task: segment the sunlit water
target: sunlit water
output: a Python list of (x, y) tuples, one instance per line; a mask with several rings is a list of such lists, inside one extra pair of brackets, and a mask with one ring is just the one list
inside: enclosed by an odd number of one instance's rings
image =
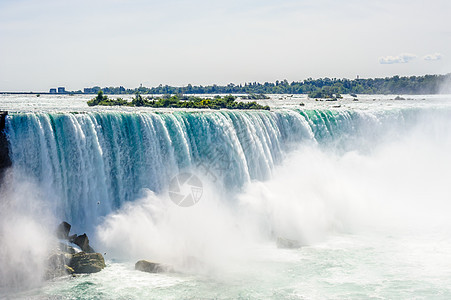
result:
[[(451, 134), (451, 96), (404, 96), (412, 100), (395, 101), (393, 96), (359, 96), (358, 102), (348, 98), (337, 103), (310, 100), (303, 96), (276, 96), (262, 102), (273, 107), (273, 115), (220, 114), (206, 110), (193, 119), (174, 110), (163, 110), (185, 125), (184, 129), (167, 135), (171, 143), (166, 145), (160, 138), (178, 122), (155, 114), (156, 109), (88, 108), (85, 103), (89, 96), (38, 96), (0, 96), (0, 108), (13, 112), (10, 127), (22, 135), (9, 137), (19, 144), (25, 132), (28, 142), (43, 140), (23, 129), (33, 124), (43, 124), (43, 133), (51, 131), (44, 125), (48, 114), (67, 136), (58, 135), (58, 128), (52, 129), (60, 144), (62, 140), (89, 141), (90, 136), (106, 140), (105, 123), (98, 123), (97, 131), (87, 131), (89, 122), (102, 122), (110, 116), (104, 112), (119, 113), (123, 120), (134, 120), (135, 113), (146, 114), (138, 120), (162, 124), (156, 136), (160, 149), (177, 148), (177, 137), (184, 137), (188, 151), (183, 155), (169, 158), (153, 156), (154, 171), (129, 171), (122, 177), (110, 177), (85, 166), (79, 176), (71, 173), (78, 160), (84, 161), (98, 153), (91, 147), (79, 148), (90, 155), (77, 157), (75, 152), (67, 152), (77, 160), (58, 171), (41, 171), (62, 161), (65, 151), (46, 142), (40, 144), (40, 150), (25, 149), (25, 145), (15, 149), (16, 168), (10, 189), (2, 192), (1, 235), (3, 241), (0, 276), (5, 283), (0, 290), (1, 298), (55, 299), (356, 299), (451, 299), (451, 222), (448, 216), (451, 206)], [(72, 218), (79, 230), (90, 231), (93, 245), (107, 259), (107, 266), (101, 273), (44, 281), (38, 279), (42, 266), (39, 261), (46, 253), (41, 241), (62, 218)], [(171, 177), (184, 167), (194, 171), (197, 161), (209, 161), (200, 147), (210, 136), (225, 137), (237, 159), (216, 181), (203, 176), (204, 193), (200, 202), (191, 208), (178, 207), (168, 199), (167, 186)], [(137, 259), (155, 260), (174, 265), (173, 273), (149, 274), (133, 270)], [(226, 131), (206, 131), (206, 123), (212, 130), (221, 124), (228, 124), (234, 128), (253, 128), (245, 135), (253, 137), (252, 141)], [(300, 240), (304, 246), (299, 249), (279, 249), (276, 245), (277, 236)], [(115, 201), (108, 191), (117, 189), (115, 178), (129, 187), (136, 185), (136, 194), (123, 192)], [(121, 146), (115, 150), (122, 154), (140, 153), (141, 148)], [(111, 201), (108, 207), (97, 208), (98, 198), (92, 203), (80, 201), (98, 196), (102, 204)], [(104, 152), (98, 158), (106, 160), (109, 144), (100, 140), (99, 144)], [(201, 140), (189, 133), (196, 125), (203, 129)], [(74, 189), (81, 178), (96, 175), (78, 189)], [(77, 135), (72, 135), (69, 124), (81, 125)], [(319, 114), (306, 114), (299, 118), (299, 112), (315, 110)], [(30, 268), (25, 275), (16, 269)], [(144, 177), (153, 181), (136, 183)], [(329, 122), (314, 121), (327, 118)], [(288, 124), (283, 130), (279, 124)]]
[[(270, 95), (270, 99), (266, 100), (257, 100), (261, 105), (269, 105), (273, 108), (301, 108), (298, 104), (303, 103), (303, 108), (309, 109), (314, 108), (333, 108), (339, 104), (341, 108), (364, 109), (370, 108), (373, 109), (377, 108), (386, 109), (403, 107), (407, 106), (422, 107), (436, 106), (437, 104), (449, 106), (450, 95), (401, 95), (406, 100), (393, 100), (399, 95), (358, 95), (358, 101), (354, 101), (353, 97), (346, 95), (339, 102), (310, 99), (305, 95)], [(0, 95), (0, 109), (15, 112), (33, 112), (46, 111), (69, 112), (108, 111), (171, 111), (170, 109), (137, 108), (111, 107), (87, 107), (86, 102), (94, 97), (91, 95), (76, 95), (72, 96), (64, 95), (41, 95), (37, 98), (36, 95)], [(131, 95), (107, 95), (111, 98), (121, 98), (130, 100), (135, 96)], [(197, 95), (201, 97), (215, 95)]]

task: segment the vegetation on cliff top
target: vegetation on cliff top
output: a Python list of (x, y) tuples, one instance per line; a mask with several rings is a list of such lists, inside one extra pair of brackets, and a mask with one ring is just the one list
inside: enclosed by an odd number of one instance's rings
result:
[(255, 109), (270, 110), (269, 106), (264, 106), (257, 103), (255, 101), (251, 102), (236, 102), (236, 97), (230, 95), (222, 97), (217, 95), (213, 99), (190, 96), (191, 97), (180, 95), (165, 95), (161, 97), (153, 97), (143, 98), (138, 92), (132, 100), (133, 101), (128, 101), (121, 98), (114, 99), (110, 99), (100, 90), (95, 98), (91, 99), (86, 103), (90, 106), (94, 106), (98, 105), (105, 106), (130, 106), (134, 107), (175, 108), (202, 108), (219, 109), (223, 108), (232, 109)]

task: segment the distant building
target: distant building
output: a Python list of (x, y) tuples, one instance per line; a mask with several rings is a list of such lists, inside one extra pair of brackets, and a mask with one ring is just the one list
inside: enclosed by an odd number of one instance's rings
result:
[(66, 93), (65, 87), (58, 87), (58, 94), (61, 94)]
[(50, 94), (56, 94), (57, 93), (57, 89), (55, 88), (51, 88), (49, 91)]

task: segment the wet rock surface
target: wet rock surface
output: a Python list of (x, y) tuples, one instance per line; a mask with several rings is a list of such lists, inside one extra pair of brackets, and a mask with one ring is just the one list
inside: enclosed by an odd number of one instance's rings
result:
[(50, 253), (47, 263), (47, 269), (45, 275), (46, 280), (70, 274), (93, 273), (101, 271), (105, 266), (104, 257), (99, 253), (95, 253), (94, 249), (89, 244), (89, 239), (86, 233), (82, 235), (70, 235), (71, 224), (63, 222), (56, 228), (56, 235), (60, 240), (60, 242), (55, 250)]
[(73, 254), (69, 262), (69, 267), (73, 269), (75, 274), (86, 273), (96, 273), (101, 271), (105, 266), (105, 262), (103, 256), (99, 253), (89, 253), (82, 252)]
[(137, 270), (150, 273), (157, 273), (168, 272), (172, 270), (172, 268), (168, 265), (158, 263), (146, 260), (139, 260), (135, 265), (135, 270)]
[(302, 245), (301, 244), (299, 241), (285, 238), (281, 237), (278, 237), (276, 243), (278, 248), (294, 249), (301, 248)]

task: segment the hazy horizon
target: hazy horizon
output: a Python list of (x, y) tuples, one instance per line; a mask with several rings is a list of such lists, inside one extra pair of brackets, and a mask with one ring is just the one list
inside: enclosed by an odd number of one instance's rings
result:
[(337, 2), (329, 0), (311, 1), (297, 1), (285, 0), (274, 3), (267, 1), (185, 1), (101, 0), (72, 2), (51, 0), (36, 1), (26, 0), (3, 0), (0, 6), (0, 91), (47, 91), (51, 88), (63, 86), (68, 90), (78, 90), (94, 86), (122, 86), (133, 89), (141, 84), (147, 87), (162, 85), (181, 86), (257, 82), (274, 82), (278, 80), (299, 81), (309, 78), (366, 78), (436, 74), (446, 74), (451, 71), (450, 22), (451, 2), (442, 0), (424, 1), (381, 1), (370, 3), (349, 0)]
[[(114, 88), (123, 87), (126, 89), (135, 89), (140, 86), (128, 86), (118, 85), (116, 86), (108, 85), (100, 86), (95, 84), (91, 86), (86, 86), (74, 89), (69, 89), (65, 86), (52, 86), (47, 90), (19, 90), (15, 91), (5, 90), (0, 90), (0, 93), (49, 93), (49, 89), (56, 89), (56, 90), (60, 87), (64, 87), (66, 92), (75, 92), (79, 91), (83, 92), (83, 88), (89, 88), (100, 87), (101, 89), (106, 88)], [(241, 85), (245, 87), (245, 84), (254, 83), (263, 84), (267, 82), (248, 81), (250, 82), (241, 82), (239, 83), (231, 82), (223, 84), (218, 84), (214, 83), (210, 84), (206, 84), (192, 85), (193, 87), (200, 86), (206, 87), (214, 85), (221, 86), (226, 86), (229, 84), (233, 84), (237, 86)], [(313, 78), (309, 77), (304, 79), (289, 81), (289, 83), (293, 82), (301, 82), (308, 79), (313, 79), (313, 80), (329, 78), (330, 79), (345, 79), (354, 80), (358, 78), (333, 78), (329, 77)], [(440, 94), (450, 94), (451, 92), (448, 86), (449, 85), (447, 82), (443, 82)], [(390, 78), (394, 76), (405, 77), (410, 77), (408, 76), (400, 76), (396, 74), (392, 76), (380, 77), (372, 77), (364, 78), (359, 76), (359, 79), (383, 79), (387, 77)], [(451, 72), (447, 74), (435, 74), (411, 75), (420, 77), (427, 75), (435, 75), (439, 76), (451, 74)], [(186, 87), (188, 84), (184, 85), (167, 85), (176, 88), (182, 87)], [(268, 83), (276, 83), (276, 81), (280, 82), (286, 79), (278, 79)], [(155, 88), (159, 85), (152, 86), (148, 86), (142, 85), (143, 87), (148, 88)], [(163, 86), (166, 84), (162, 84)]]

